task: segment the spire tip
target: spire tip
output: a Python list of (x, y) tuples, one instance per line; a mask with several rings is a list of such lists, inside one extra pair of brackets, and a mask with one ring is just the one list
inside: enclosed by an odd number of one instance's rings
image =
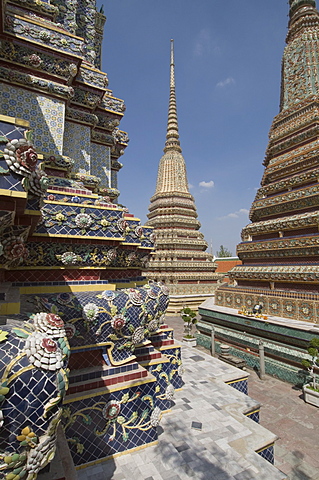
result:
[(166, 140), (165, 145), (164, 152), (169, 150), (173, 150), (181, 152), (179, 140), (178, 126), (176, 105), (175, 86), (174, 61), (174, 42), (171, 38), (170, 59), (170, 93), (169, 106), (168, 119)]

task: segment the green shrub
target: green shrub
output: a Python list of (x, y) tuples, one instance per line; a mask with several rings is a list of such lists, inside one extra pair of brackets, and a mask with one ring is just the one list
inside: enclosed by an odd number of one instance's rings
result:
[(192, 327), (197, 323), (196, 312), (194, 311), (190, 308), (186, 306), (180, 312), (182, 318), (185, 323), (185, 337), (188, 338), (192, 338), (194, 337), (192, 333)]
[(307, 369), (309, 373), (312, 378), (312, 389), (316, 391), (319, 391), (318, 387), (317, 378), (318, 375), (315, 373), (315, 369), (319, 367), (319, 362), (318, 364), (319, 356), (319, 338), (313, 338), (309, 343), (309, 345), (307, 349), (309, 356), (310, 354), (311, 359), (306, 359), (302, 360), (302, 365), (307, 368)]

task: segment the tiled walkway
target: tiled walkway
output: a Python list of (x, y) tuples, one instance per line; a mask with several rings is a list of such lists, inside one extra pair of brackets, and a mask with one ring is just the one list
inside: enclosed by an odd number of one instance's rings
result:
[(231, 378), (238, 377), (238, 370), (194, 348), (183, 347), (183, 360), (185, 371), (183, 377), (185, 384), (181, 391), (176, 392), (175, 404), (170, 412), (164, 415), (159, 430), (159, 441), (157, 445), (123, 455), (105, 462), (78, 471), (78, 480), (182, 480), (186, 479), (211, 480), (280, 480), (287, 477), (258, 455), (255, 451), (273, 442), (275, 436), (241, 413), (255, 408), (258, 402), (228, 386), (224, 382)]
[[(250, 375), (248, 385), (249, 396), (261, 403), (260, 424), (277, 435), (278, 439), (275, 448), (275, 465), (288, 475), (289, 480), (319, 480), (319, 455), (318, 451), (319, 439), (319, 409), (305, 403), (302, 398), (302, 391), (289, 384), (268, 376), (262, 382), (254, 371), (249, 371)], [(174, 328), (175, 338), (182, 339), (183, 323), (179, 317), (167, 317), (168, 324)], [(205, 351), (201, 346), (196, 348)]]
[[(286, 477), (253, 451), (258, 449), (258, 443), (265, 445), (266, 440), (272, 441), (275, 433), (278, 437), (275, 448), (275, 466), (286, 474), (289, 480), (319, 480), (319, 410), (302, 401), (302, 392), (291, 385), (268, 376), (262, 382), (255, 372), (250, 371), (249, 384), (249, 398), (223, 383), (230, 372), (230, 366), (210, 357), (202, 347), (193, 348), (183, 347), (183, 357), (186, 370), (184, 376), (185, 385), (182, 390), (176, 393), (175, 404), (170, 412), (164, 415), (159, 430), (159, 444), (77, 471), (79, 480), (181, 480), (186, 479), (213, 480), (279, 480)], [(267, 431), (239, 413), (257, 404), (262, 404), (260, 423)], [(183, 327), (181, 319), (177, 317), (167, 317), (167, 322), (175, 331), (175, 337), (178, 341), (182, 337)]]

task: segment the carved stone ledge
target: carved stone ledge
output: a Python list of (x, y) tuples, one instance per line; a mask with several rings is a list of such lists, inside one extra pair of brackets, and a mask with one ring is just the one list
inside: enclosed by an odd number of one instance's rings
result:
[[(279, 215), (286, 214), (290, 212), (295, 212), (299, 210), (309, 209), (312, 207), (319, 207), (319, 185), (313, 189), (309, 189), (306, 193), (308, 195), (301, 198), (283, 203), (277, 203), (277, 199), (273, 205), (269, 205), (265, 207), (255, 208), (253, 203), (250, 213), (250, 219), (253, 221), (257, 221), (265, 217), (275, 215)], [(313, 191), (313, 195), (311, 194)]]
[(319, 266), (296, 266), (291, 266), (238, 266), (233, 268), (229, 273), (229, 277), (233, 279), (244, 279), (265, 280), (272, 281), (313, 282), (319, 282)]
[(248, 237), (250, 237), (253, 235), (258, 235), (266, 233), (277, 232), (287, 230), (304, 228), (315, 227), (319, 226), (319, 212), (311, 212), (309, 213), (292, 215), (287, 217), (280, 217), (282, 218), (268, 220), (252, 223), (246, 226), (242, 231), (242, 241), (248, 241)]
[(314, 235), (307, 237), (295, 237), (278, 239), (254, 242), (245, 243), (241, 243), (237, 246), (237, 250), (238, 254), (245, 252), (254, 252), (259, 250), (266, 251), (274, 251), (291, 249), (300, 248), (319, 247), (319, 235)]
[(318, 181), (319, 175), (319, 168), (314, 169), (314, 170), (297, 175), (291, 176), (290, 178), (273, 183), (259, 188), (254, 201), (259, 200), (269, 195), (285, 189), (290, 189), (303, 184)]

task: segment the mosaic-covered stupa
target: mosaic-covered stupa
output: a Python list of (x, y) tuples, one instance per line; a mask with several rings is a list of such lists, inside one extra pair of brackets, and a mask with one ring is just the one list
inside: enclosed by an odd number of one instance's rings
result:
[(228, 275), (236, 282), (236, 286), (222, 286), (216, 293), (216, 304), (234, 308), (250, 308), (257, 303), (263, 304), (263, 312), (270, 315), (318, 323), (319, 319), (319, 236), (318, 232), (319, 216), (319, 132), (318, 119), (319, 97), (319, 14), (314, 0), (290, 0), (289, 26), (282, 63), (282, 74), (280, 112), (274, 119), (269, 135), (269, 142), (264, 162), (265, 168), (261, 184), (250, 211), (250, 224), (242, 230), (242, 241), (237, 248), (237, 253), (242, 263), (234, 268)]
[(168, 289), (162, 284), (147, 285), (142, 270), (153, 248), (153, 228), (142, 226), (139, 220), (118, 202), (117, 175), (122, 165), (119, 160), (128, 142), (128, 135), (118, 128), (126, 106), (109, 90), (107, 75), (101, 69), (101, 45), (105, 16), (96, 10), (95, 0), (62, 1), (20, 0), (2, 0), (0, 14), (0, 380), (0, 478), (33, 480), (54, 456), (59, 424), (62, 420), (66, 444), (76, 469), (118, 453), (153, 443), (157, 438), (157, 427), (163, 411), (169, 409), (175, 388), (181, 386), (181, 368), (180, 347), (175, 344), (172, 330), (163, 323), (168, 301)]
[(196, 306), (214, 293), (218, 276), (215, 272), (217, 266), (213, 261), (213, 256), (206, 251), (208, 245), (200, 231), (200, 223), (197, 218), (197, 212), (193, 196), (189, 192), (185, 160), (182, 154), (179, 138), (175, 86), (174, 43), (171, 39), (170, 70), (170, 91), (167, 130), (164, 152), (159, 164), (155, 194), (151, 197), (147, 225), (153, 227), (156, 237), (156, 252), (151, 256), (146, 274), (149, 279), (163, 282), (169, 287), (171, 296), (169, 308), (170, 312), (178, 311), (183, 305)]

